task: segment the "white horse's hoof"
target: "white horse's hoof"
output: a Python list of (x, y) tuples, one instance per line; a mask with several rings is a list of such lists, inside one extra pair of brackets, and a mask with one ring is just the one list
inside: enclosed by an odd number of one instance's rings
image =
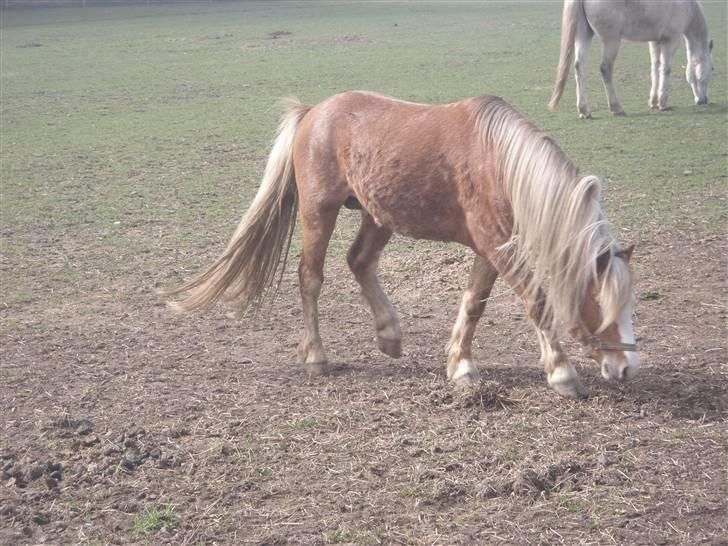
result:
[(579, 113), (579, 118), (582, 119), (592, 119), (592, 114), (589, 112), (585, 113)]

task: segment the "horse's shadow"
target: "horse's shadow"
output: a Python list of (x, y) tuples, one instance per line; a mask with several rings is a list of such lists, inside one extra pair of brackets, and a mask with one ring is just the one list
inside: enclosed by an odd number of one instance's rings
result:
[[(703, 422), (719, 421), (728, 419), (728, 391), (717, 373), (709, 369), (682, 369), (675, 367), (644, 367), (634, 380), (622, 384), (606, 381), (601, 376), (597, 366), (587, 365), (580, 368), (579, 373), (590, 392), (591, 399), (631, 404), (637, 412), (644, 411), (672, 419), (699, 420)], [(442, 377), (443, 388), (447, 388), (444, 366), (423, 364), (417, 361), (389, 361), (383, 366), (377, 359), (367, 362), (360, 361), (342, 362), (331, 365), (330, 378), (347, 377), (354, 373), (364, 382), (409, 380), (420, 377), (423, 381), (431, 381), (433, 377)], [(550, 396), (558, 396), (547, 389), (544, 372), (537, 366), (500, 364), (492, 366), (480, 365), (483, 381), (493, 382), (507, 391), (517, 388), (543, 389)]]
[[(640, 110), (630, 111), (626, 113), (626, 118), (644, 118), (658, 116), (676, 116), (685, 117), (699, 115), (715, 115), (728, 113), (728, 103), (708, 103), (710, 104), (699, 106), (670, 106), (666, 111), (650, 110)], [(590, 121), (594, 122), (605, 121), (613, 119), (614, 115), (607, 112), (600, 113), (599, 111), (595, 113)]]

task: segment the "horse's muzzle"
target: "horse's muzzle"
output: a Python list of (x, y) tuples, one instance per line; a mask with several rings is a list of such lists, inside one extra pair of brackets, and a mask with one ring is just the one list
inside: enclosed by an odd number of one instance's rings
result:
[(695, 104), (698, 105), (704, 105), (708, 104), (708, 98), (706, 95), (705, 97), (701, 97), (695, 100)]

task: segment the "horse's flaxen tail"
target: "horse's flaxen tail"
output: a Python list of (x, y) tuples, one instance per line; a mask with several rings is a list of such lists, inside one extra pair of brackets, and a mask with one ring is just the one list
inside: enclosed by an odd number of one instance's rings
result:
[(576, 32), (578, 24), (578, 17), (583, 14), (583, 7), (582, 0), (565, 0), (563, 8), (562, 19), (561, 38), (560, 55), (553, 92), (548, 107), (551, 112), (555, 111), (563, 92), (567, 79), (569, 75), (570, 67), (574, 54)]
[(223, 298), (233, 304), (238, 315), (242, 314), (252, 304), (258, 303), (265, 291), (274, 284), (277, 270), (283, 271), (290, 246), (291, 237), (296, 224), (296, 216), (298, 205), (292, 152), (294, 139), (299, 123), (312, 107), (290, 99), (268, 159), (261, 185), (252, 203), (244, 215), (225, 252), (208, 268), (180, 286), (165, 292), (165, 296), (188, 292), (182, 301), (171, 303), (172, 307), (181, 311), (191, 311), (208, 308)]

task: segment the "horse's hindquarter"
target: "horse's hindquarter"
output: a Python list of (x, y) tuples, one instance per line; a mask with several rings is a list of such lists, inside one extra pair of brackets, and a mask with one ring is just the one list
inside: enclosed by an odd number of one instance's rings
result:
[(481, 145), (467, 101), (445, 106), (431, 106), (415, 104), (370, 94), (351, 94), (339, 106), (336, 134), (337, 155), (349, 188), (378, 224), (387, 226), (397, 233), (416, 238), (457, 242), (474, 246), (469, 228), (469, 219), (478, 205), (489, 166), (482, 158)]
[(656, 41), (660, 42), (674, 40), (683, 33), (692, 13), (692, 5), (691, 0), (666, 0), (657, 2), (653, 0), (585, 0), (584, 5), (585, 14), (588, 22), (598, 36), (604, 41), (623, 39), (640, 42)]

